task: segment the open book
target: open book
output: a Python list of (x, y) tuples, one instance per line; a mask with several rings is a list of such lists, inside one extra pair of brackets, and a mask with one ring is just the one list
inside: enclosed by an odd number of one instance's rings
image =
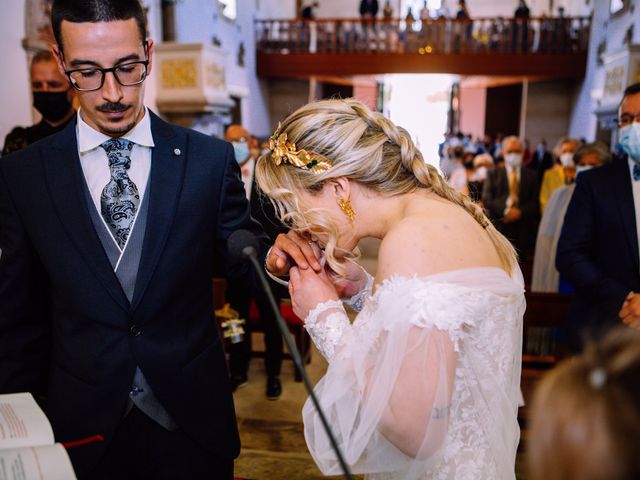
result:
[(0, 480), (75, 480), (76, 476), (65, 448), (60, 444), (54, 444), (54, 438), (51, 426), (43, 411), (39, 407), (30, 393), (0, 395)]

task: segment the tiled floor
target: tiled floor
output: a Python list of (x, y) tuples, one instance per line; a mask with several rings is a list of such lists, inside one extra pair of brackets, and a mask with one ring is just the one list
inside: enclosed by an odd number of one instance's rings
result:
[[(236, 391), (234, 395), (242, 445), (242, 451), (235, 465), (235, 473), (237, 477), (253, 480), (290, 480), (307, 479), (311, 480), (323, 478), (309, 454), (304, 441), (301, 413), (302, 407), (307, 397), (303, 384), (294, 381), (294, 367), (292, 361), (284, 359), (281, 376), (283, 391), (282, 395), (277, 401), (270, 401), (265, 397), (266, 379), (263, 361), (259, 357), (251, 360), (248, 385)], [(315, 349), (312, 354), (312, 363), (306, 366), (312, 382), (316, 384), (326, 369), (326, 363)], [(257, 348), (261, 348), (261, 334), (254, 334), (254, 342)]]

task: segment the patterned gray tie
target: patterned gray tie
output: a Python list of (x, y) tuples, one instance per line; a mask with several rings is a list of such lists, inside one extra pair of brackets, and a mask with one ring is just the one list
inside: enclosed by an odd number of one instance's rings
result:
[(110, 180), (103, 189), (101, 195), (101, 213), (121, 249), (124, 247), (130, 232), (140, 201), (139, 193), (136, 185), (129, 177), (127, 172), (131, 163), (130, 155), (134, 144), (126, 139), (113, 138), (100, 145), (107, 154), (111, 176)]

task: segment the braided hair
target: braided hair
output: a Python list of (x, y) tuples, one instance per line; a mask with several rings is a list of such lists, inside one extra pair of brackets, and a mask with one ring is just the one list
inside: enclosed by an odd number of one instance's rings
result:
[(290, 142), (295, 143), (296, 148), (311, 151), (328, 159), (333, 166), (320, 174), (287, 165), (276, 165), (267, 155), (259, 159), (256, 166), (256, 179), (261, 190), (272, 199), (282, 220), (294, 229), (311, 233), (321, 232), (328, 234), (329, 240), (325, 248), (327, 260), (333, 269), (340, 272), (340, 266), (333, 256), (337, 238), (337, 228), (319, 211), (305, 208), (293, 193), (297, 190), (319, 191), (327, 180), (340, 177), (345, 177), (383, 195), (394, 196), (425, 189), (463, 208), (486, 230), (496, 249), (504, 269), (511, 273), (517, 262), (515, 251), (507, 239), (498, 232), (479, 207), (466, 196), (451, 188), (433, 165), (426, 162), (405, 129), (396, 125), (380, 113), (372, 111), (360, 101), (351, 98), (342, 100), (332, 99), (310, 103), (295, 111), (282, 122), (276, 134), (286, 133)]

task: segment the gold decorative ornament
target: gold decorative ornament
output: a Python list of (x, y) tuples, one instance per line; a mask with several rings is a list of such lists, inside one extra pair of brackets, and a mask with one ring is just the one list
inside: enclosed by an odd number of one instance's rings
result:
[(287, 141), (287, 132), (277, 135), (280, 125), (269, 141), (269, 148), (271, 151), (271, 158), (276, 165), (287, 163), (301, 169), (310, 171), (316, 174), (325, 173), (333, 164), (325, 157), (303, 149), (297, 151), (295, 144)]
[(346, 199), (339, 198), (338, 203), (338, 204), (340, 208), (349, 219), (352, 224), (355, 220), (355, 216), (356, 216), (349, 199), (344, 200)]

